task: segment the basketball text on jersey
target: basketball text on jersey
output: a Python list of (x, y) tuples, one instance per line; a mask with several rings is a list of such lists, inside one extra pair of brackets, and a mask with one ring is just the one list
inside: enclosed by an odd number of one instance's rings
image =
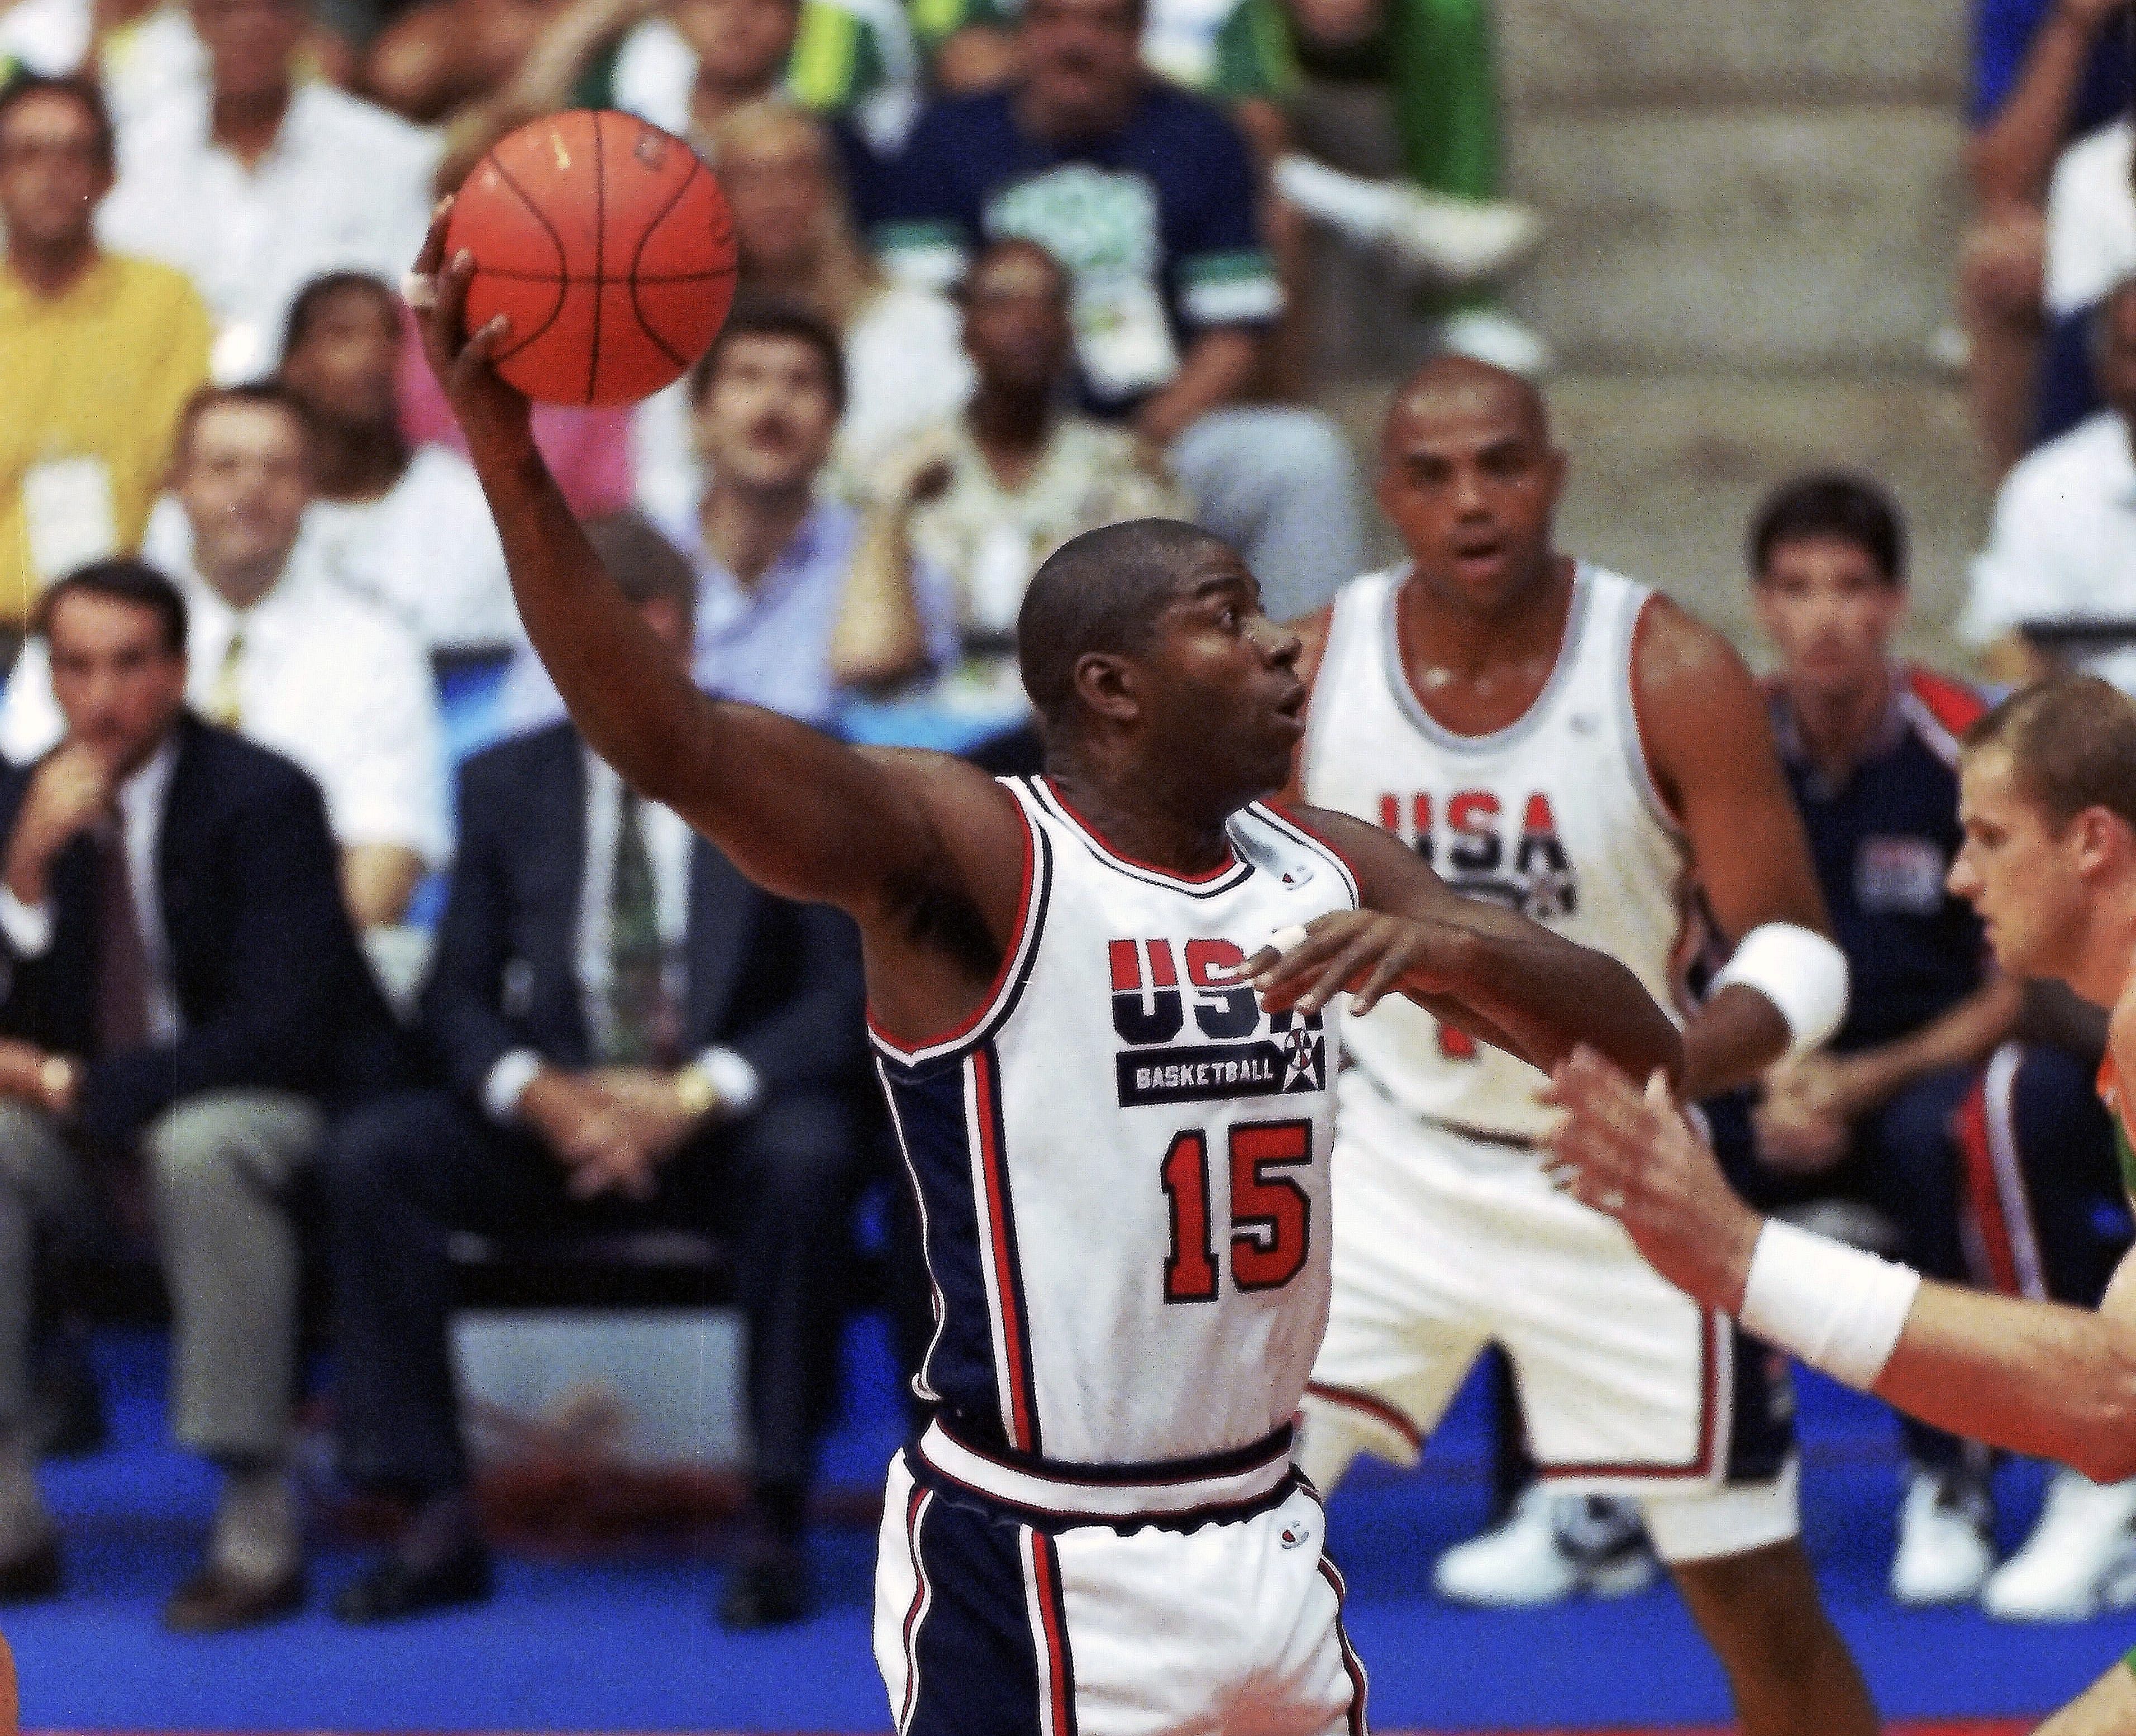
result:
[(1402, 838), (1451, 885), (1465, 895), (1491, 900), (1541, 923), (1557, 921), (1577, 914), (1578, 880), (1566, 849), (1546, 793), (1532, 789), (1523, 798), (1491, 789), (1469, 788), (1456, 792), (1439, 806), (1428, 792), (1381, 793), (1377, 800), (1377, 818), (1381, 828)]
[(1232, 978), (1246, 956), (1239, 946), (1223, 939), (1114, 939), (1109, 943), (1113, 1027), (1123, 1046), (1116, 1059), (1117, 1099), (1120, 1106), (1208, 1101), (1322, 1090), (1327, 1079), (1326, 1038), (1321, 1015), (1264, 1014), (1254, 990)]

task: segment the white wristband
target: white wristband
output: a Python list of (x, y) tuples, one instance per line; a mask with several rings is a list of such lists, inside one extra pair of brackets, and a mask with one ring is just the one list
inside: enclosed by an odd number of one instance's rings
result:
[(1845, 955), (1833, 942), (1813, 931), (1788, 923), (1767, 923), (1746, 934), (1711, 982), (1714, 993), (1733, 983), (1752, 988), (1772, 1002), (1789, 1027), (1791, 1040), (1787, 1058), (1794, 1060), (1821, 1046), (1839, 1029), (1847, 1007), (1849, 971)]
[(1895, 1351), (1922, 1278), (1914, 1271), (1794, 1226), (1768, 1220), (1756, 1243), (1739, 1319), (1746, 1331), (1850, 1386), (1866, 1391), (1872, 1388)]

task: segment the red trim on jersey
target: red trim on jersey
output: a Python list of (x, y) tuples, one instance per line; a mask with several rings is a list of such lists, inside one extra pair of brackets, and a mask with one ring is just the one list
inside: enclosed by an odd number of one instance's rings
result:
[(902, 1627), (902, 1646), (907, 1672), (907, 1683), (903, 1704), (896, 1719), (896, 1729), (902, 1733), (910, 1723), (916, 1700), (918, 1670), (916, 1651), (916, 1627), (929, 1599), (929, 1588), (920, 1539), (920, 1524), (930, 1494), (926, 1489), (915, 1486), (908, 1499), (906, 1528), (909, 1554), (916, 1576), (915, 1592)]
[(1700, 1414), (1697, 1445), (1692, 1460), (1679, 1466), (1604, 1462), (1553, 1463), (1538, 1461), (1538, 1471), (1546, 1477), (1606, 1477), (1657, 1481), (1704, 1478), (1711, 1474), (1717, 1463), (1722, 1358), (1720, 1353), (1720, 1336), (1723, 1327), (1722, 1317), (1711, 1311), (1702, 1311)]
[(1036, 844), (1031, 819), (1021, 801), (1011, 797), (1022, 825), (1021, 880), (1015, 922), (998, 972), (982, 1000), (965, 1019), (947, 1032), (909, 1042), (891, 1034), (877, 1018), (871, 1003), (865, 1009), (868, 1029), (898, 1056), (907, 1058), (930, 1049), (960, 1041), (980, 1027), (997, 1006), (1022, 953), (1036, 879)]
[(1954, 1118), (1957, 1142), (1963, 1161), (1965, 1191), (1979, 1234), (1980, 1250), (1993, 1287), (2003, 1296), (2022, 1295), (2011, 1231), (1998, 1187), (1987, 1123), (1988, 1109), (1984, 1074), (1974, 1079)]
[(1322, 1401), (1365, 1413), (1401, 1436), (1412, 1451), (1420, 1451), (1424, 1439), (1423, 1431), (1404, 1413), (1376, 1395), (1357, 1389), (1315, 1381), (1308, 1381), (1306, 1394)]
[(1039, 1448), (1035, 1389), (1020, 1289), (1020, 1273), (1013, 1244), (1009, 1185), (999, 1134), (998, 1090), (993, 1054), (983, 1047), (971, 1057), (982, 1172), (987, 1197), (991, 1247), (1009, 1382), (1009, 1414), (1004, 1419), (1009, 1445), (1016, 1450), (1036, 1453)]
[(1352, 1736), (1367, 1736), (1367, 1708), (1368, 1682), (1364, 1667), (1351, 1643), (1342, 1617), (1347, 1598), (1347, 1585), (1339, 1571), (1323, 1553), (1317, 1565), (1335, 1594), (1337, 1606), (1334, 1626), (1343, 1665), (1353, 1690), (1347, 1716), (1347, 1727)]
[(1141, 871), (1190, 885), (1205, 885), (1235, 870), (1239, 865), (1235, 854), (1227, 846), (1226, 859), (1212, 870), (1197, 875), (1187, 875), (1139, 860), (1114, 846), (1095, 827), (1068, 802), (1056, 782), (1048, 774), (1041, 774), (1041, 779), (1052, 799), (1065, 815), (1108, 856)]
[(1076, 1736), (1072, 1662), (1056, 1542), (1046, 1532), (1035, 1530), (1031, 1534), (1032, 1565), (1041, 1618), (1052, 1713), (1050, 1736)]
[(1910, 663), (1904, 667), (1905, 686), (1939, 724), (1954, 736), (1962, 739), (1968, 730), (1990, 709), (1986, 698), (1971, 686)]

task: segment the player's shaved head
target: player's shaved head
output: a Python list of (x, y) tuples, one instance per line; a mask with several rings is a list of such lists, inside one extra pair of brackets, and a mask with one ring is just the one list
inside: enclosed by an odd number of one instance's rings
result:
[(1146, 648), (1158, 617), (1180, 596), (1187, 583), (1216, 559), (1237, 559), (1221, 541), (1197, 526), (1178, 521), (1153, 518), (1125, 521), (1085, 533), (1064, 544), (1043, 563), (1025, 594), (1018, 620), (1018, 655), (1024, 685), (1036, 708), (1051, 726), (1066, 719), (1071, 710), (1078, 661), (1089, 653), (1133, 656)]
[(1383, 446), (1391, 456), (1410, 439), (1450, 420), (1488, 420), (1510, 424), (1546, 444), (1550, 439), (1547, 410), (1543, 396), (1533, 383), (1517, 374), (1464, 356), (1446, 353), (1435, 357), (1420, 366), (1396, 393), (1384, 425)]

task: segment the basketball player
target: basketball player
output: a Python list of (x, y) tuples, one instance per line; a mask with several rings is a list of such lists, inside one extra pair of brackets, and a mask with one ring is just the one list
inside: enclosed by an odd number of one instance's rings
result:
[[(1726, 643), (1645, 587), (1555, 552), (1551, 520), (1566, 470), (1532, 386), (1464, 357), (1429, 363), (1396, 395), (1385, 431), (1378, 497), (1410, 550), (1405, 566), (1353, 581), (1308, 629), (1317, 675), (1299, 773), (1305, 800), (1373, 822), (1408, 843), (1458, 890), (1509, 906), (1624, 961), (1659, 1001), (1682, 1000), (1677, 974), (1698, 942), (1690, 926), (1692, 884), (1736, 953), (1684, 1034), (1688, 1095), (1721, 1092), (1828, 1037), (1844, 1010), (1845, 959), (1831, 943), (1805, 841), (1772, 744), (1764, 697)], [(1656, 1279), (1618, 1227), (1552, 1190), (1535, 1142), (1551, 1118), (1533, 1100), (1541, 1080), (1513, 1055), (1482, 1049), (1420, 1007), (1391, 1002), (1347, 1026), (1352, 1067), (1340, 1080), (1331, 1325), (1308, 1390), (1301, 1467), (1326, 1491), (1360, 1451), (1410, 1463), (1478, 1354), (1495, 1341), (1509, 1358), (1541, 1474), (1558, 1487), (1639, 1496), (1653, 1541), (1729, 1674), (1744, 1729), (1753, 1736), (1872, 1731), (1876, 1719), (1857, 1671), (1823, 1612), (1799, 1544), (1792, 1446), (1767, 1354)]]
[(1459, 900), (1405, 848), (1343, 816), (1281, 813), (1255, 799), (1282, 784), (1302, 730), (1297, 643), (1260, 614), (1253, 579), (1230, 549), (1187, 525), (1143, 520), (1075, 538), (1036, 576), (1019, 623), (1024, 676), (1046, 730), (1048, 776), (1002, 783), (944, 755), (852, 750), (774, 713), (706, 697), (674, 668), (601, 570), (528, 436), (528, 406), (488, 366), (501, 320), (462, 342), (468, 256), (442, 274), (442, 216), (419, 264), (425, 345), (461, 422), (502, 536), (523, 622), (584, 734), (637, 789), (678, 811), (767, 888), (847, 909), (862, 929), (879, 1069), (920, 1202), (937, 1326), (918, 1380), (936, 1418), (891, 1469), (879, 1566), (876, 1644), (899, 1731), (1363, 1733), (1363, 1676), (1342, 1636), (1320, 1507), (1290, 1466), (1291, 1423), (1325, 1319), (1334, 996), (1416, 995), (1463, 1028), (1547, 1066), (1585, 1033), (1637, 1076), (1681, 1065), (1679, 1037), (1629, 970), (1513, 915)]
[[(1608, 1062), (1584, 1053), (1558, 1070), (1546, 1096), (1566, 1113), (1547, 1137), (1561, 1181), (1579, 1199), (1619, 1219), (1654, 1268), (1706, 1306), (1736, 1314), (1758, 1335), (1842, 1381), (1935, 1424), (2022, 1452), (2061, 1460), (2102, 1483), (2136, 1476), (2136, 1255), (2125, 1258), (2095, 1313), (1927, 1282), (1909, 1270), (1752, 1213), (1724, 1183), (1710, 1149), (1675, 1113), (1665, 1083), (1653, 1081), (1645, 1096)], [(1963, 845), (1949, 884), (1978, 909), (2002, 968), (2015, 976), (2056, 978), (2085, 999), (2113, 1009), (2100, 1089), (2115, 1118), (2124, 1181), (2136, 1198), (2136, 1108), (2123, 1083), (2136, 1077), (2136, 706), (2098, 678), (2066, 676), (2019, 692), (1969, 730), (1960, 763)], [(2127, 1736), (2136, 1730), (2136, 1653), (2041, 1729), (2038, 1736)]]

